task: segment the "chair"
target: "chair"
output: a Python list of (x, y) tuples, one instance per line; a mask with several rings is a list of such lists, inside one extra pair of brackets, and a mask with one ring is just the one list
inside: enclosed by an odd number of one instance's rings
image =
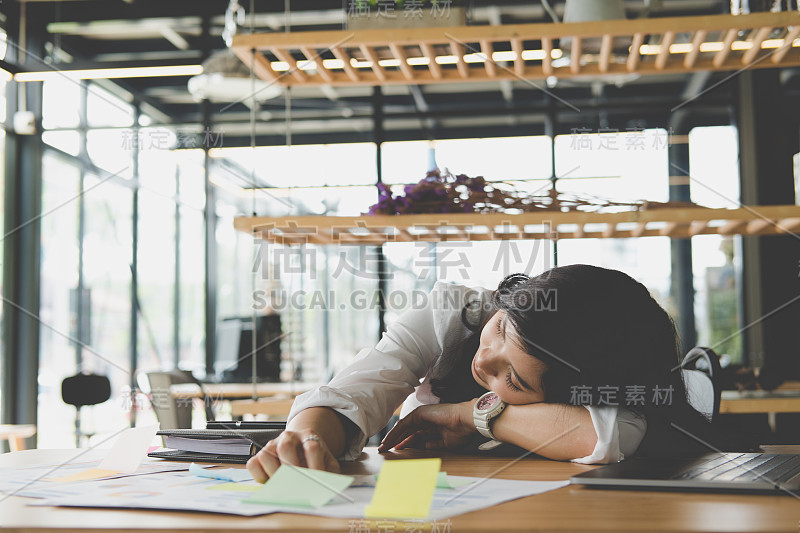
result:
[(695, 347), (687, 353), (680, 365), (687, 392), (689, 404), (705, 416), (710, 421), (719, 414), (721, 395), (720, 379), (721, 375), (721, 368), (717, 354), (711, 348), (703, 347)]
[(193, 383), (197, 385), (203, 393), (203, 397), (206, 417), (209, 422), (214, 420), (213, 411), (209, 399), (205, 394), (201, 383), (190, 371), (176, 370), (171, 371), (149, 372), (146, 375), (150, 390), (150, 399), (161, 429), (188, 429), (192, 427), (192, 399), (177, 399), (171, 395), (170, 386), (176, 384)]
[(8, 440), (9, 444), (10, 452), (26, 450), (25, 439), (31, 437), (36, 434), (36, 425), (0, 424), (0, 440)]
[(110, 380), (105, 376), (89, 373), (79, 373), (63, 380), (61, 386), (62, 400), (66, 403), (76, 407), (75, 429), (76, 447), (80, 448), (81, 437), (91, 437), (92, 433), (86, 433), (81, 430), (81, 407), (95, 405), (105, 402), (110, 398), (111, 392)]

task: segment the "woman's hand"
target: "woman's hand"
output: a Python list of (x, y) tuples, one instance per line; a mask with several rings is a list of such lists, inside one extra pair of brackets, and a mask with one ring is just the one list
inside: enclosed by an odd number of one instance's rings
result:
[(324, 441), (313, 431), (309, 429), (285, 431), (277, 438), (270, 441), (254, 456), (247, 461), (247, 469), (257, 482), (263, 483), (278, 469), (281, 464), (286, 464), (333, 472), (339, 472), (339, 464)]
[(411, 447), (423, 447), (429, 449), (455, 448), (466, 444), (470, 436), (477, 432), (472, 418), (474, 399), (463, 403), (426, 405), (419, 407), (397, 423), (385, 437), (377, 450), (381, 453), (392, 448), (401, 449)]

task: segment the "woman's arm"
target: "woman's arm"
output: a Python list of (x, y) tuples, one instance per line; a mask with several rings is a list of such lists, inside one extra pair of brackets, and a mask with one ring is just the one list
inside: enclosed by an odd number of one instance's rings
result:
[[(582, 458), (591, 454), (597, 441), (597, 436), (589, 411), (583, 407), (560, 404), (537, 403), (522, 405), (508, 405), (501, 415), (493, 420), (492, 431), (498, 440), (524, 448), (545, 457), (558, 460), (568, 460)], [(461, 445), (477, 433), (473, 419), (474, 400), (457, 404), (443, 404), (420, 407), (399, 422), (384, 439), (378, 451), (386, 451), (394, 447), (399, 449), (421, 444), (428, 448), (449, 448)]]
[[(589, 411), (582, 406), (548, 403), (538, 403), (523, 405), (508, 405), (501, 415), (492, 423), (492, 432), (498, 440), (533, 451), (539, 455), (556, 460), (572, 460), (590, 455), (595, 447), (597, 436)], [(470, 410), (469, 417), (472, 423), (472, 414)]]
[[(346, 439), (345, 424), (338, 413), (326, 407), (313, 407), (304, 410), (292, 419), (287, 428), (279, 437), (271, 441), (247, 462), (247, 468), (255, 480), (261, 483), (265, 482), (283, 463), (287, 464), (337, 472), (339, 468), (338, 461), (334, 458), (341, 454), (345, 447)], [(309, 438), (315, 436), (320, 439)]]

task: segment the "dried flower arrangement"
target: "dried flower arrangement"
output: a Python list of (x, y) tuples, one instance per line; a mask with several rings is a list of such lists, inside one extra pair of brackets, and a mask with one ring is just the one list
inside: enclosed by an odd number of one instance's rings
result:
[(470, 177), (463, 174), (454, 175), (448, 171), (435, 170), (427, 173), (426, 177), (414, 184), (404, 186), (404, 195), (395, 196), (389, 188), (382, 183), (378, 184), (379, 194), (379, 201), (370, 207), (368, 215), (414, 214), (427, 213), (513, 213), (543, 210), (567, 212), (571, 211), (632, 210), (630, 211), (670, 207), (700, 207), (690, 202), (616, 202), (599, 199), (588, 199), (562, 193), (552, 189), (545, 195), (532, 195), (510, 189), (501, 188), (503, 182), (487, 182), (482, 176)]

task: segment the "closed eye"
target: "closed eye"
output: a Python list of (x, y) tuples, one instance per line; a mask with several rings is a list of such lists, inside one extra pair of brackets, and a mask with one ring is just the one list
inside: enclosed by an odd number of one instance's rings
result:
[(513, 382), (511, 376), (511, 369), (509, 369), (506, 378), (506, 382), (509, 387), (510, 388), (514, 391), (516, 392), (520, 392), (523, 390), (522, 389), (516, 386)]

